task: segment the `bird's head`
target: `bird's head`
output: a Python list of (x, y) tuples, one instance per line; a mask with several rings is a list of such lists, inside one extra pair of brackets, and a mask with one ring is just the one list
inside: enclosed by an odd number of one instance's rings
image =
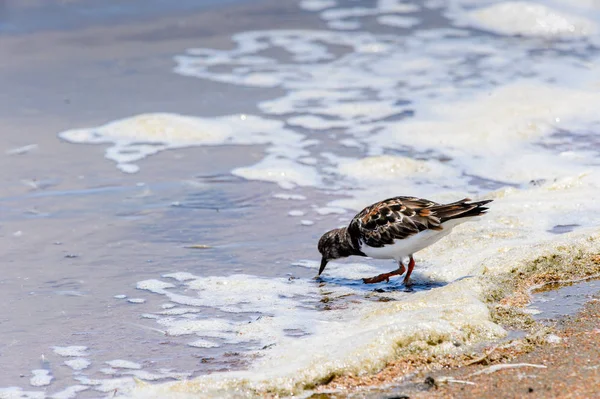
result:
[(335, 229), (325, 233), (320, 239), (318, 243), (318, 249), (322, 256), (322, 258), (318, 275), (320, 275), (323, 271), (330, 260), (335, 259), (342, 257), (339, 250), (341, 242), (341, 229)]

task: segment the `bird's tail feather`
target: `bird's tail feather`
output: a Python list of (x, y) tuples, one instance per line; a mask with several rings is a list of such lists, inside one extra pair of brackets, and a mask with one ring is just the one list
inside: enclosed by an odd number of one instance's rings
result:
[(431, 212), (440, 218), (441, 223), (453, 219), (479, 216), (485, 214), (488, 209), (485, 205), (493, 201), (491, 200), (485, 200), (473, 202), (470, 199), (466, 198), (464, 199), (453, 203), (436, 206), (430, 208)]

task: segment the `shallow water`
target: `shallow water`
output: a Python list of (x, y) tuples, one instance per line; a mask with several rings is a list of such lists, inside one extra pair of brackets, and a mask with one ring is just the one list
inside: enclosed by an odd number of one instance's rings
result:
[(588, 301), (596, 299), (600, 293), (600, 280), (588, 280), (578, 282), (559, 284), (552, 284), (543, 287), (539, 290), (536, 290), (529, 308), (535, 312), (533, 317), (538, 320), (549, 322), (553, 321), (565, 316), (576, 314)]
[[(338, 373), (374, 371), (403, 352), (444, 353), (507, 334), (491, 320), (485, 300), (486, 281), (543, 255), (598, 252), (598, 140), (598, 9), (587, 3), (548, 2), (534, 8), (520, 3), (428, 2), (303, 0), (297, 3), (259, 2), (161, 13), (161, 3), (135, 18), (102, 4), (78, 2), (63, 7), (106, 7), (92, 23), (24, 26), (0, 37), (4, 55), (0, 71), (10, 96), (0, 101), (3, 155), (0, 159), (1, 256), (3, 260), (0, 383), (0, 396), (46, 397), (96, 397), (100, 394), (175, 396), (167, 384), (133, 392), (134, 379), (157, 382), (202, 377), (178, 389), (180, 395), (251, 396), (263, 391), (303, 394), (303, 389)], [(461, 225), (447, 238), (418, 254), (414, 288), (408, 291), (398, 280), (366, 287), (360, 279), (395, 267), (392, 262), (357, 259), (331, 263), (320, 280), (313, 279), (319, 262), (315, 244), (323, 231), (346, 224), (355, 212), (370, 202), (395, 195), (415, 195), (447, 202), (467, 196), (495, 199), (489, 214), (476, 223)], [(32, 18), (44, 11), (34, 4)]]

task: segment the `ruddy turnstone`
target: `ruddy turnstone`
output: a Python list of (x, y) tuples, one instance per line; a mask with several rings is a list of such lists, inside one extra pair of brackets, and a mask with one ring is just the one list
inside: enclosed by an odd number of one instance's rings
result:
[(452, 228), (475, 217), (485, 214), (488, 208), (484, 206), (493, 200), (487, 200), (472, 202), (467, 198), (448, 204), (441, 204), (425, 199), (400, 196), (381, 201), (365, 208), (354, 217), (348, 227), (334, 229), (324, 234), (319, 240), (318, 249), (322, 256), (319, 272), (321, 274), (330, 260), (356, 255), (380, 259), (395, 259), (400, 267), (396, 270), (370, 278), (362, 279), (365, 284), (388, 281), (391, 276), (403, 274), (406, 270), (403, 260), (409, 257), (408, 270), (404, 279), (404, 285), (410, 285), (409, 279), (415, 264), (413, 254), (433, 244), (451, 232)]

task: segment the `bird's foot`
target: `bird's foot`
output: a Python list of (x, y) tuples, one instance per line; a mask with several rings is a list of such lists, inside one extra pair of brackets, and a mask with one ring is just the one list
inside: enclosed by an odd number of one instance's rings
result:
[(378, 283), (384, 281), (389, 282), (389, 278), (396, 275), (400, 274), (398, 270), (395, 271), (381, 274), (377, 276), (369, 278), (363, 278), (363, 283), (367, 284), (371, 284)]

